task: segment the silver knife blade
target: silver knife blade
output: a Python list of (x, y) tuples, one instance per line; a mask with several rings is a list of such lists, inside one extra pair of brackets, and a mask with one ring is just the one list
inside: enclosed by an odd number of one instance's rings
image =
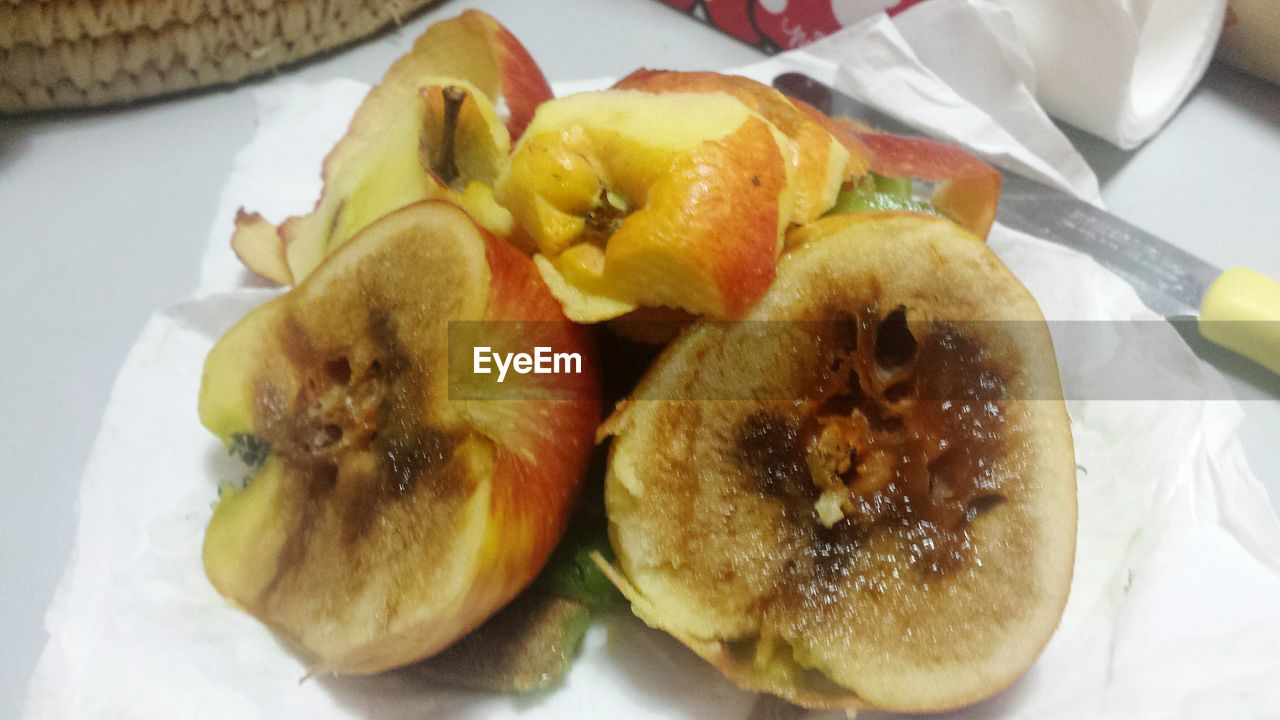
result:
[[(997, 216), (1001, 224), (1087, 254), (1131, 284), (1148, 307), (1168, 318), (1198, 317), (1205, 290), (1221, 274), (1221, 270), (1193, 255), (1107, 212), (1063, 192), (1016, 173), (1003, 170), (1004, 180)], [(773, 85), (784, 93), (804, 101), (831, 115), (851, 117), (883, 131), (901, 135), (920, 136), (918, 131), (892, 117), (801, 73), (785, 73), (774, 79)]]

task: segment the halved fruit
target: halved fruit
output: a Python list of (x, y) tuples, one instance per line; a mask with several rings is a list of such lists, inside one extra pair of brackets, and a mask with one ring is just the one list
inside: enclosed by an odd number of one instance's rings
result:
[[(411, 51), (395, 62), (358, 108), (347, 132), (326, 158), (322, 171), (324, 185), (314, 210), (275, 227), (259, 217), (243, 214), (231, 243), (240, 258), (254, 272), (284, 284), (300, 282), (332, 251), (384, 214), (419, 200), (443, 198), (467, 208), (487, 230), (504, 236), (511, 231), (511, 216), (493, 201), (490, 189), (507, 158), (512, 140), (522, 133), (538, 104), (552, 97), (549, 85), (523, 46), (496, 19), (471, 9), (456, 18), (434, 24), (415, 42)], [(502, 119), (498, 106), (505, 105), (508, 117)], [(276, 259), (285, 256), (283, 267)]]
[(601, 430), (613, 436), (605, 504), (618, 564), (613, 577), (639, 617), (675, 636), (742, 686), (813, 707), (873, 707), (909, 711), (939, 710), (975, 702), (1007, 686), (1032, 663), (1058, 624), (1072, 575), (1076, 514), (1074, 457), (1051, 341), (1036, 302), (987, 247), (945, 219), (897, 212), (824, 217), (812, 225), (809, 240), (781, 257), (776, 283), (741, 323), (698, 323), (670, 346)]
[[(199, 402), (200, 421), (226, 443), (265, 449), (265, 461), (246, 487), (225, 489), (206, 533), (203, 561), (210, 580), (222, 595), (263, 622), (307, 658), (317, 672), (372, 673), (426, 657), (446, 647), (512, 599), (538, 573), (565, 528), (599, 415), (599, 389), (589, 341), (582, 329), (566, 320), (525, 254), (481, 229), (463, 210), (439, 200), (403, 207), (369, 226), (327, 259), (298, 287), (251, 312), (215, 345), (206, 361)], [(468, 369), (450, 366), (452, 347), (478, 327), (505, 343), (525, 339), (581, 358), (576, 372), (531, 376), (519, 394), (477, 400), (459, 390)]]
[(714, 317), (736, 317), (760, 297), (771, 281), (783, 231), (790, 223), (789, 140), (761, 115), (725, 93), (649, 93), (613, 90), (569, 96), (541, 105), (495, 189), (499, 201), (510, 210), (537, 253), (538, 268), (572, 320), (598, 323), (643, 307), (667, 307)]

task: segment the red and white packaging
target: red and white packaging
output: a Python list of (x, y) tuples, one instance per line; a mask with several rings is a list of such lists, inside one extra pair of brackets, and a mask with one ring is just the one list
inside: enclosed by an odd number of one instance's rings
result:
[(667, 4), (714, 26), (735, 38), (771, 53), (799, 47), (880, 12), (888, 12), (891, 16), (925, 0), (660, 0)]

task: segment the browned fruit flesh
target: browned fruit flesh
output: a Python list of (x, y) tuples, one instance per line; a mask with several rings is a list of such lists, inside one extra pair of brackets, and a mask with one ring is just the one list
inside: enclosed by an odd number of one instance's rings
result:
[(1074, 461), (1052, 348), (1037, 306), (1026, 291), (982, 244), (945, 221), (906, 215), (874, 215), (820, 220), (812, 240), (783, 259), (777, 282), (743, 324), (700, 325), (675, 342), (607, 426), (615, 437), (605, 500), (624, 585), (639, 616), (681, 639), (741, 684), (812, 706), (871, 706), (907, 710), (941, 709), (976, 701), (1006, 686), (1034, 660), (1058, 622), (1071, 576), (1075, 526)]
[[(596, 383), (586, 334), (565, 318), (526, 255), (480, 228), (463, 210), (449, 203), (430, 201), (405, 207), (376, 221), (335, 252), (298, 286), (254, 310), (219, 340), (206, 359), (199, 406), (201, 422), (229, 445), (250, 437), (266, 456), (246, 487), (224, 490), (207, 529), (203, 551), (206, 574), (220, 594), (261, 621), (304, 657), (313, 672), (375, 673), (435, 654), (483, 622), (519, 593), (539, 572), (565, 528), (599, 416)], [(448, 367), (449, 328), (452, 321), (487, 321), (518, 335), (526, 320), (549, 345), (584, 358), (584, 373), (555, 375), (545, 386), (550, 395), (477, 402), (454, 396)]]

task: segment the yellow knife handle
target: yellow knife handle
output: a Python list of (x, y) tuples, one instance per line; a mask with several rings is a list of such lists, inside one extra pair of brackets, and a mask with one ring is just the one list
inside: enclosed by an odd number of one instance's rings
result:
[(1223, 272), (1209, 287), (1202, 302), (1198, 326), (1202, 335), (1209, 340), (1255, 361), (1280, 375), (1280, 282), (1247, 268), (1232, 268)]

